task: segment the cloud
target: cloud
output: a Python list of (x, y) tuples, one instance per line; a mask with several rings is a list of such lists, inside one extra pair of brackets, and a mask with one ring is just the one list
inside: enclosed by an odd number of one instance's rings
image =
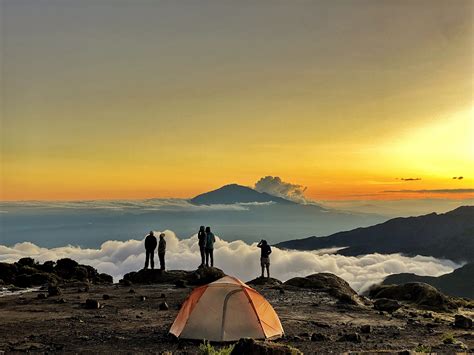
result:
[[(271, 257), (271, 272), (272, 276), (284, 281), (290, 278), (320, 272), (330, 272), (342, 277), (356, 290), (363, 291), (373, 284), (382, 281), (388, 274), (407, 272), (422, 275), (438, 276), (449, 272), (460, 266), (450, 261), (421, 256), (407, 257), (396, 254), (387, 255), (373, 254), (357, 257), (349, 257), (330, 253), (335, 250), (305, 251), (296, 251), (274, 248)], [(83, 264), (92, 265), (100, 271), (112, 275), (117, 282), (125, 273), (142, 268), (145, 260), (143, 240), (131, 240), (125, 241), (107, 241), (97, 249), (91, 249), (74, 246), (67, 246), (55, 248), (43, 248), (29, 242), (18, 243), (11, 247), (0, 245), (0, 262), (14, 262), (23, 257), (29, 256), (41, 262), (69, 257)], [(260, 274), (259, 253), (256, 243), (248, 244), (240, 240), (230, 242), (217, 238), (215, 246), (215, 262), (217, 267), (221, 268), (228, 274), (234, 275), (246, 282)], [(196, 234), (187, 239), (178, 239), (172, 231), (166, 230), (167, 249), (166, 260), (168, 269), (194, 270), (200, 264), (200, 256)]]
[(400, 180), (405, 181), (418, 181), (423, 179), (420, 178), (400, 178)]
[(433, 189), (411, 190), (407, 189), (401, 190), (389, 190), (381, 191), (384, 193), (422, 193), (420, 194), (429, 193), (451, 194), (464, 193), (473, 193), (474, 189), (470, 188), (466, 188), (468, 189)]
[[(195, 211), (245, 211), (249, 210), (249, 206), (258, 205), (268, 205), (273, 203), (271, 202), (238, 203), (230, 205), (223, 204), (205, 205), (195, 205), (184, 199), (175, 199), (172, 198), (168, 199), (125, 200), (96, 200), (74, 201), (28, 201), (0, 202), (0, 207), (7, 208), (37, 208), (42, 209), (87, 210), (132, 211), (136, 211), (140, 212), (145, 211), (165, 211), (172, 212)], [(0, 211), (0, 213), (7, 213), (7, 211)]]
[(299, 203), (306, 203), (307, 201), (304, 195), (305, 190), (306, 191), (307, 187), (282, 181), (280, 177), (267, 176), (261, 178), (255, 185), (255, 190), (260, 192), (264, 192), (274, 196), (280, 197)]

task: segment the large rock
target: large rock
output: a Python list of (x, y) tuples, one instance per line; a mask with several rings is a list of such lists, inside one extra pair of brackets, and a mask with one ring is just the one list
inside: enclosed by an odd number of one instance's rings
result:
[(279, 280), (274, 278), (260, 277), (258, 277), (246, 283), (250, 285), (265, 286), (278, 286), (282, 284), (283, 283)]
[(472, 319), (466, 316), (459, 314), (457, 314), (455, 315), (454, 326), (457, 328), (469, 329), (472, 328), (473, 321), (472, 320)]
[(449, 311), (457, 308), (455, 302), (451, 299), (438, 291), (437, 289), (430, 285), (423, 283), (408, 283), (401, 285), (379, 285), (372, 287), (369, 291), (369, 297), (377, 299), (384, 298), (401, 301), (406, 301), (412, 303), (419, 308), (435, 310), (436, 311)]
[(31, 258), (23, 258), (14, 264), (0, 263), (0, 277), (5, 283), (14, 285), (20, 287), (30, 287), (43, 285), (47, 283), (54, 284), (77, 280), (95, 283), (109, 283), (113, 281), (112, 276), (105, 274), (99, 274), (95, 268), (87, 265), (79, 265), (76, 261), (67, 258), (58, 260), (56, 264), (52, 261), (47, 261), (42, 264), (37, 263)]
[(225, 273), (220, 269), (212, 267), (207, 267), (201, 268), (195, 271), (174, 270), (164, 271), (156, 269), (143, 269), (136, 272), (132, 272), (125, 274), (122, 282), (129, 282), (139, 284), (180, 284), (186, 282), (192, 285), (203, 285), (217, 280), (225, 276)]
[(298, 355), (303, 353), (297, 349), (286, 345), (265, 341), (258, 341), (253, 339), (247, 338), (241, 338), (235, 345), (231, 353), (233, 355), (239, 355), (243, 354), (248, 355)]
[(397, 310), (401, 307), (401, 305), (398, 301), (390, 299), (382, 298), (381, 299), (377, 299), (374, 303), (374, 309), (381, 311), (385, 311), (391, 313)]
[(349, 285), (346, 281), (331, 273), (318, 273), (304, 277), (296, 277), (289, 280), (283, 284), (286, 285), (302, 288), (310, 289), (328, 293), (329, 294), (342, 302), (352, 304), (361, 304), (357, 294)]
[(227, 275), (220, 269), (213, 267), (205, 267), (203, 268), (199, 268), (195, 271), (191, 273), (188, 280), (190, 284), (195, 285), (204, 285), (215, 281)]
[(143, 269), (136, 272), (131, 272), (124, 275), (123, 280), (138, 284), (174, 284), (178, 280), (187, 279), (192, 272), (179, 270), (164, 271), (157, 269)]

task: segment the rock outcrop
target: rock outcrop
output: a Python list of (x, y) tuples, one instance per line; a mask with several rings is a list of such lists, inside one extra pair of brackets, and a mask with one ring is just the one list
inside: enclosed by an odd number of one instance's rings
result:
[(315, 290), (318, 291), (327, 293), (334, 297), (341, 302), (351, 304), (359, 304), (361, 303), (357, 294), (349, 285), (346, 281), (331, 273), (318, 273), (304, 277), (295, 277), (285, 282), (284, 285)]
[(120, 283), (153, 284), (173, 284), (180, 288), (187, 284), (192, 285), (203, 285), (217, 280), (225, 276), (225, 273), (220, 269), (213, 267), (203, 267), (194, 271), (174, 270), (170, 270), (164, 271), (156, 269), (143, 269), (136, 272), (131, 272), (124, 275), (123, 280), (120, 280)]
[(279, 280), (274, 278), (260, 277), (259, 277), (247, 282), (248, 285), (265, 286), (278, 286), (282, 285), (282, 281)]
[(400, 301), (405, 301), (410, 303), (419, 308), (428, 309), (438, 311), (448, 311), (456, 309), (457, 307), (456, 303), (449, 297), (440, 292), (432, 286), (424, 283), (408, 283), (401, 285), (381, 285), (373, 286), (369, 291), (369, 297), (376, 299), (382, 298)]
[(15, 286), (24, 288), (48, 284), (53, 285), (66, 282), (75, 281), (91, 282), (96, 284), (109, 283), (113, 282), (112, 276), (103, 273), (99, 273), (95, 268), (87, 265), (81, 265), (71, 259), (67, 258), (61, 259), (56, 262), (51, 261), (47, 261), (42, 264), (38, 263), (30, 257), (21, 259), (17, 262), (12, 264), (4, 263), (0, 263), (0, 278), (6, 284), (10, 284)]

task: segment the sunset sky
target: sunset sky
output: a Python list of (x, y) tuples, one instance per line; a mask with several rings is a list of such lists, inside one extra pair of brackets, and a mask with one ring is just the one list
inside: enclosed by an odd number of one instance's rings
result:
[(163, 1), (83, 0), (79, 1), (21, 0), (1, 0), (1, 121), (0, 200), (106, 199), (121, 198), (188, 197), (232, 182), (251, 186), (263, 176), (272, 175), (307, 187), (306, 196), (315, 199), (384, 199), (436, 197), (455, 198), (474, 196), (474, 135), (473, 76), (474, 2), (461, 0), (253, 1)]

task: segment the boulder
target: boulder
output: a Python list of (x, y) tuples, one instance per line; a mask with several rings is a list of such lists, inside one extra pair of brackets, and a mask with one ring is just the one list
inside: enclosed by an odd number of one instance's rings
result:
[(365, 325), (362, 325), (360, 328), (360, 332), (364, 334), (368, 334), (371, 333), (372, 329), (371, 325), (367, 325), (369, 324)]
[(55, 285), (51, 284), (53, 285), (48, 285), (48, 296), (50, 297), (54, 296), (58, 296), (62, 293), (60, 288), (56, 285)]
[(336, 298), (340, 302), (351, 304), (360, 304), (359, 298), (357, 294), (349, 285), (346, 281), (331, 273), (316, 273), (318, 274), (313, 274), (306, 277), (296, 277), (289, 280), (283, 284), (286, 285), (302, 288), (310, 289), (322, 292), (325, 292)]
[(33, 258), (28, 257), (24, 257), (24, 258), (19, 259), (16, 264), (20, 266), (26, 266), (33, 267), (35, 266), (35, 262)]
[(398, 301), (390, 299), (382, 298), (381, 299), (377, 299), (374, 303), (374, 309), (391, 313), (397, 310), (402, 306)]
[(215, 281), (227, 275), (220, 269), (213, 267), (205, 267), (203, 268), (199, 268), (190, 274), (188, 281), (191, 285), (204, 285)]
[(34, 274), (22, 274), (15, 277), (13, 284), (16, 286), (26, 288), (36, 286), (40, 286), (49, 283), (56, 283), (57, 279), (55, 275), (47, 273), (38, 272)]
[(58, 260), (54, 269), (56, 274), (62, 278), (66, 279), (70, 279), (74, 277), (75, 276), (76, 268), (79, 264), (75, 261), (71, 259), (67, 258), (63, 258), (63, 259)]
[(85, 308), (88, 309), (98, 309), (100, 308), (100, 304), (98, 300), (92, 299), (87, 299), (85, 302)]
[(0, 279), (2, 279), (3, 280), (5, 284), (13, 284), (14, 282), (15, 276), (18, 272), (18, 268), (15, 264), (11, 264), (0, 262)]
[(408, 283), (400, 285), (379, 285), (372, 287), (369, 291), (369, 296), (376, 299), (383, 298), (391, 299), (399, 301), (406, 301), (411, 303), (420, 308), (438, 311), (449, 311), (457, 308), (456, 303), (450, 298), (446, 296), (430, 285), (423, 283), (418, 283)]
[(295, 348), (282, 344), (266, 341), (260, 341), (248, 338), (241, 338), (235, 345), (230, 355), (239, 355), (243, 354), (250, 355), (296, 355), (303, 354), (302, 352)]
[(167, 303), (165, 302), (161, 302), (159, 305), (159, 310), (165, 311), (163, 310), (169, 310), (169, 307)]
[(279, 280), (274, 278), (259, 277), (247, 282), (248, 285), (267, 286), (278, 286), (282, 284), (283, 283)]
[(473, 321), (472, 320), (472, 319), (466, 316), (459, 314), (457, 314), (455, 315), (454, 326), (457, 328), (469, 329), (472, 328)]
[(123, 280), (119, 282), (123, 284), (128, 282), (138, 284), (174, 284), (176, 280), (183, 279), (187, 279), (191, 272), (187, 271), (177, 270), (164, 271), (156, 269), (143, 269), (136, 272), (131, 272), (124, 275)]
[(105, 300), (109, 300), (110, 298), (111, 297), (107, 294), (103, 294), (102, 299)]
[(105, 273), (100, 273), (96, 279), (94, 280), (99, 283), (103, 283), (112, 284), (113, 282), (113, 278), (112, 276)]

